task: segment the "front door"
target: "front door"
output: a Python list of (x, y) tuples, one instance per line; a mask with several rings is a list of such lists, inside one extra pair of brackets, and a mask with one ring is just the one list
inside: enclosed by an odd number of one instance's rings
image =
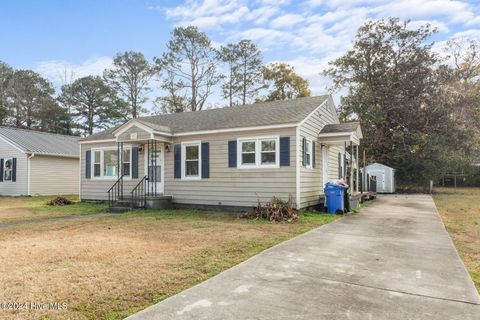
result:
[(164, 190), (164, 152), (163, 144), (157, 143), (157, 147), (152, 147), (150, 151), (147, 144), (145, 154), (145, 173), (148, 177), (147, 187), (149, 194), (163, 194)]

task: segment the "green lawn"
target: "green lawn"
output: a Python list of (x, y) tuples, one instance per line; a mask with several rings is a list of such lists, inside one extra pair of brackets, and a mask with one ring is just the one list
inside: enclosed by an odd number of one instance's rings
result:
[[(338, 216), (310, 212), (302, 214), (296, 223), (271, 223), (266, 221), (239, 219), (236, 214), (228, 212), (212, 212), (193, 210), (138, 210), (126, 214), (109, 216), (100, 216), (84, 219), (49, 221), (13, 226), (0, 230), (0, 259), (3, 271), (0, 275), (0, 284), (2, 288), (2, 298), (7, 301), (65, 301), (69, 308), (63, 312), (47, 311), (11, 314), (0, 311), (0, 318), (19, 319), (121, 319), (207, 279), (249, 258), (274, 245), (324, 224), (334, 221)], [(37, 199), (38, 203), (32, 207), (44, 213), (43, 202)], [(84, 213), (92, 211), (86, 205)]]
[(457, 249), (467, 268), (480, 294), (480, 197), (480, 188), (457, 188), (457, 191), (451, 188), (436, 188), (433, 197), (439, 212), (447, 229), (453, 240)]

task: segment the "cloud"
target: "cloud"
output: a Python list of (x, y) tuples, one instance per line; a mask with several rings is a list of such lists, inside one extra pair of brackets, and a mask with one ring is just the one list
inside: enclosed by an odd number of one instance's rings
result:
[(388, 2), (373, 9), (374, 12), (381, 16), (394, 16), (404, 20), (409, 19), (418, 19), (436, 17), (441, 17), (452, 23), (468, 23), (469, 20), (478, 18), (471, 10), (470, 6), (466, 2), (446, 0), (399, 0)]
[(302, 15), (298, 14), (285, 14), (274, 19), (270, 24), (271, 27), (277, 29), (275, 28), (280, 28), (291, 27), (303, 21), (304, 19)]
[(90, 75), (102, 75), (104, 70), (112, 67), (113, 61), (111, 57), (100, 57), (98, 58), (91, 58), (79, 64), (71, 63), (67, 61), (57, 60), (42, 61), (37, 63), (34, 69), (41, 74), (50, 80), (55, 86), (60, 87), (65, 81), (65, 75), (68, 82), (83, 77)]
[[(188, 0), (180, 5), (161, 9), (168, 19), (177, 25), (192, 24), (204, 29), (217, 45), (248, 38), (257, 43), (264, 53), (265, 62), (283, 61), (292, 64), (300, 75), (309, 80), (313, 93), (319, 94), (324, 92), (329, 80), (318, 74), (327, 67), (328, 62), (333, 60), (351, 48), (358, 28), (367, 20), (386, 19), (390, 17), (398, 17), (402, 20), (410, 20), (410, 28), (417, 28), (428, 23), (439, 30), (433, 50), (442, 50), (448, 38), (457, 37), (480, 38), (480, 3), (454, 0), (284, 0)], [(153, 10), (160, 10), (156, 6)]]

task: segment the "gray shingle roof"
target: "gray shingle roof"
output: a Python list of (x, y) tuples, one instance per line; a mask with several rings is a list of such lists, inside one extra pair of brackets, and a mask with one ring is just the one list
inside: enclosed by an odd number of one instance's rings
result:
[(334, 124), (328, 124), (323, 127), (320, 133), (320, 134), (327, 133), (335, 133), (352, 132), (357, 130), (361, 123), (357, 122), (344, 122), (346, 123)]
[[(249, 105), (211, 109), (201, 111), (159, 115), (137, 118), (144, 123), (149, 123), (155, 126), (162, 126), (169, 127), (173, 133), (193, 132), (198, 131), (248, 127), (299, 123), (305, 118), (329, 97), (327, 94), (322, 96), (300, 98), (288, 100), (258, 103)], [(83, 141), (109, 139), (114, 138), (112, 132), (117, 128), (112, 128), (105, 131), (95, 134), (83, 139)]]
[(33, 153), (66, 156), (79, 156), (79, 149), (78, 142), (81, 137), (48, 133), (31, 130), (0, 126), (0, 136), (15, 145), (26, 153)]

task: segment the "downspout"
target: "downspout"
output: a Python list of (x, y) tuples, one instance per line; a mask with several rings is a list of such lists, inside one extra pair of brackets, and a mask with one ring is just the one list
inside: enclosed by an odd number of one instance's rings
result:
[(31, 155), (26, 159), (28, 159), (27, 164), (27, 195), (30, 196), (31, 196), (31, 165), (30, 161), (35, 155), (35, 153), (31, 153)]

